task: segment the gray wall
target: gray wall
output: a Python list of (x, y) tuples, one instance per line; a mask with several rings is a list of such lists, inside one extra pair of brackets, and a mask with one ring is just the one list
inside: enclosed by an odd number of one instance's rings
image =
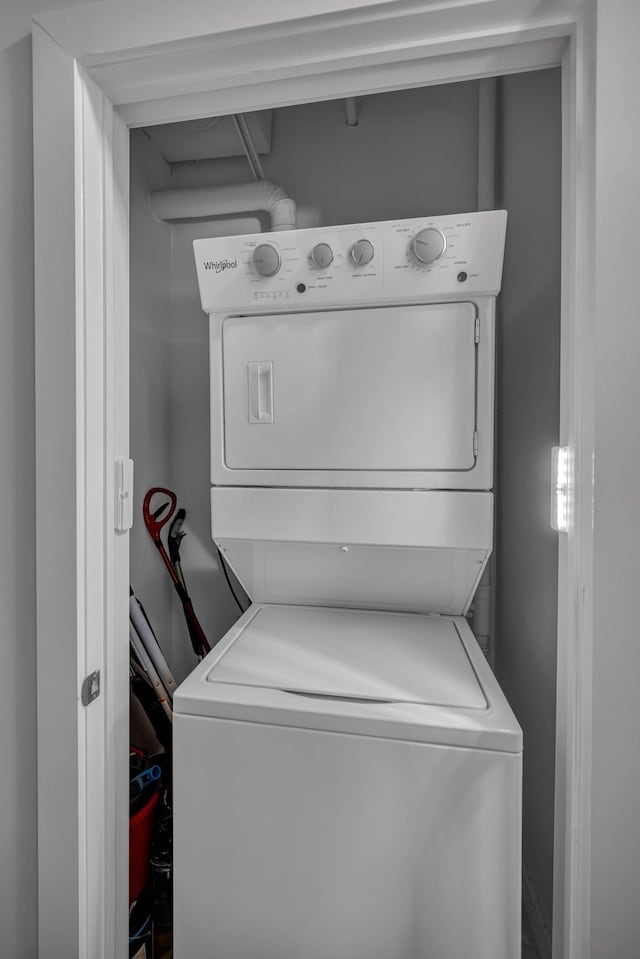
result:
[(561, 141), (560, 72), (556, 70), (506, 77), (501, 80), (500, 202), (509, 212), (503, 286), (499, 304), (497, 428), (498, 446), (497, 495), (498, 501), (496, 555), (498, 588), (496, 610), (497, 630), (496, 673), (524, 730), (524, 784), (523, 823), (525, 864), (532, 877), (548, 925), (552, 915), (557, 605), (558, 536), (550, 527), (550, 448), (558, 443), (559, 416)]
[[(0, 154), (0, 386), (0, 501), (3, 505), (3, 548), (0, 560), (0, 629), (2, 657), (2, 692), (0, 699), (0, 940), (2, 959), (33, 959), (37, 949), (36, 893), (37, 883), (35, 649), (34, 352), (32, 123), (31, 42), (31, 15), (61, 5), (55, 0), (4, 0), (0, 6), (0, 126), (2, 142)], [(66, 0), (66, 6), (74, 6), (74, 0)]]
[(640, 329), (636, 283), (639, 259), (638, 226), (640, 219), (640, 169), (637, 158), (640, 139), (637, 100), (640, 78), (637, 41), (640, 31), (640, 5), (634, 0), (598, 0), (597, 157), (609, 174), (596, 176), (596, 218), (594, 239), (597, 267), (596, 276), (595, 430), (593, 724), (591, 784), (592, 841), (591, 858), (591, 942), (593, 959), (636, 959), (640, 954), (640, 694), (640, 640), (638, 634), (638, 576), (640, 444), (639, 413)]
[[(272, 154), (261, 158), (265, 176), (282, 183), (302, 208), (301, 226), (338, 224), (437, 213), (464, 212), (476, 207), (477, 113), (477, 83), (468, 82), (417, 89), (359, 98), (359, 126), (346, 127), (344, 104), (341, 100), (284, 108), (274, 112)], [(246, 161), (242, 157), (174, 165), (174, 186), (234, 182), (252, 179)]]
[(131, 359), (130, 402), (132, 412), (130, 427), (130, 454), (135, 463), (134, 488), (134, 522), (130, 537), (130, 579), (137, 596), (143, 603), (166, 655), (171, 654), (172, 610), (172, 588), (168, 577), (163, 572), (158, 553), (145, 528), (142, 512), (143, 495), (150, 486), (171, 486), (172, 415), (169, 389), (171, 358), (171, 314), (170, 287), (172, 248), (170, 227), (153, 219), (148, 201), (149, 190), (166, 188), (170, 182), (170, 167), (151, 147), (143, 131), (135, 130), (131, 136), (131, 182), (130, 245), (131, 267), (130, 299)]

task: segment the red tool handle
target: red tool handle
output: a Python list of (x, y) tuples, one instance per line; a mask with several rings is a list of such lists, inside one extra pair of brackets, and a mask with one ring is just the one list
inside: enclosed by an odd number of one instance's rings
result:
[[(160, 554), (182, 603), (190, 637), (194, 651), (198, 655), (203, 656), (210, 651), (211, 647), (197, 618), (190, 599), (162, 542), (160, 534), (161, 530), (171, 519), (175, 511), (177, 503), (176, 493), (166, 488), (154, 487), (147, 491), (143, 504), (143, 514), (146, 527)], [(169, 502), (163, 504), (152, 511), (151, 502), (156, 493), (169, 497)]]
[[(157, 487), (153, 487), (147, 491), (143, 504), (143, 511), (144, 521), (147, 529), (154, 542), (160, 542), (160, 532), (165, 525), (170, 521), (175, 511), (177, 503), (177, 498), (175, 493), (167, 488)], [(169, 497), (169, 503), (161, 506), (157, 507), (155, 511), (151, 511), (151, 502), (156, 493)], [(167, 505), (170, 508), (166, 510)], [(164, 514), (163, 518), (159, 518)]]

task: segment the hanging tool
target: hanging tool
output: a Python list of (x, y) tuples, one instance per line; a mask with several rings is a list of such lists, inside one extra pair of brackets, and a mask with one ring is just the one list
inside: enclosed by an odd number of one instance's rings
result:
[(186, 512), (183, 508), (179, 508), (172, 520), (170, 525), (167, 539), (169, 552), (169, 556), (179, 579), (186, 591), (186, 585), (181, 565), (180, 554), (180, 549), (181, 543), (186, 534), (183, 528), (184, 521), (186, 517)]
[(166, 693), (167, 699), (171, 705), (176, 683), (163, 654), (145, 611), (142, 605), (135, 595), (130, 586), (130, 622), (152, 663)]
[[(146, 527), (159, 552), (182, 604), (189, 634), (194, 652), (200, 658), (210, 651), (211, 647), (198, 620), (184, 582), (184, 577), (179, 562), (177, 571), (161, 540), (161, 530), (172, 518), (176, 512), (177, 500), (176, 494), (167, 488), (153, 487), (146, 492), (143, 505), (143, 514)], [(185, 510), (179, 510), (175, 517), (173, 548), (178, 556), (180, 542), (183, 537), (182, 524), (185, 514)], [(170, 501), (162, 503), (152, 511), (151, 502), (155, 495), (167, 496)]]
[[(136, 744), (147, 743), (150, 737), (154, 738), (160, 746), (170, 753), (172, 748), (172, 727), (173, 713), (164, 693), (150, 680), (132, 648), (130, 656), (130, 677), (132, 718), (136, 714), (140, 722), (137, 728), (142, 740)], [(151, 731), (140, 718), (140, 711), (150, 724)]]
[(131, 652), (135, 655), (135, 659), (146, 675), (147, 679), (155, 694), (159, 704), (169, 720), (172, 721), (172, 706), (162, 681), (135, 628), (130, 620), (129, 632)]

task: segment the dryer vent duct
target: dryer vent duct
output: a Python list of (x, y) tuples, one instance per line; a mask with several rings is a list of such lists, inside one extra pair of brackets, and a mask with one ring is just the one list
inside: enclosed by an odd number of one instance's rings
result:
[(150, 196), (151, 211), (156, 219), (163, 221), (191, 220), (224, 215), (263, 211), (270, 215), (272, 232), (296, 229), (296, 204), (283, 187), (267, 180), (260, 181), (220, 186), (152, 192)]

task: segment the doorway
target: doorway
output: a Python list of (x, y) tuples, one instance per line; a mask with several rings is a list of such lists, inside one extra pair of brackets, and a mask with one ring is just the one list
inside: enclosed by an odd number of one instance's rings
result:
[[(69, 353), (63, 349), (66, 326), (63, 315), (76, 317), (72, 296), (70, 305), (64, 298), (70, 289), (58, 280), (61, 274), (76, 276), (63, 254), (69, 247), (49, 244), (51, 270), (44, 271), (38, 297), (50, 288), (54, 315), (60, 315), (55, 340), (42, 323), (39, 328), (38, 355), (48, 354), (57, 375), (41, 379), (39, 388), (39, 435), (44, 436), (54, 411), (53, 423), (80, 423), (84, 444), (80, 455), (93, 466), (73, 478), (79, 489), (70, 509), (74, 526), (78, 524), (82, 569), (83, 622), (95, 626), (76, 644), (78, 625), (71, 631), (67, 652), (74, 662), (73, 684), (94, 664), (107, 668), (111, 677), (101, 704), (93, 710), (70, 715), (71, 726), (79, 722), (78, 748), (69, 750), (69, 775), (62, 778), (68, 808), (81, 809), (74, 857), (69, 860), (69, 907), (80, 898), (80, 928), (106, 955), (114, 936), (111, 918), (115, 914), (121, 930), (125, 922), (121, 907), (115, 905), (108, 891), (115, 887), (114, 877), (123, 866), (123, 848), (114, 850), (112, 825), (119, 819), (114, 798), (124, 786), (116, 764), (118, 734), (108, 738), (105, 729), (117, 731), (123, 727), (116, 689), (119, 676), (125, 675), (123, 649), (115, 646), (114, 637), (126, 635), (126, 627), (109, 600), (129, 576), (121, 542), (113, 542), (113, 504), (119, 496), (114, 483), (113, 460), (126, 455), (128, 436), (123, 409), (128, 411), (128, 390), (122, 385), (121, 370), (129, 349), (121, 336), (127, 310), (123, 281), (128, 273), (126, 250), (126, 204), (123, 199), (128, 186), (126, 124), (138, 126), (162, 116), (217, 115), (211, 107), (216, 98), (219, 113), (320, 98), (361, 94), (400, 86), (564, 63), (565, 149), (563, 199), (570, 234), (580, 242), (566, 243), (563, 269), (569, 282), (564, 284), (563, 340), (570, 345), (562, 356), (562, 441), (575, 447), (578, 483), (590, 484), (590, 473), (583, 465), (588, 463), (591, 446), (590, 424), (581, 421), (577, 429), (576, 390), (590, 389), (584, 354), (571, 346), (577, 299), (571, 279), (584, 235), (574, 226), (583, 183), (570, 177), (576, 123), (575, 87), (583, 82), (570, 49), (565, 57), (567, 36), (572, 35), (566, 17), (549, 26), (541, 39), (534, 20), (523, 14), (517, 40), (502, 52), (486, 35), (479, 46), (478, 33), (465, 31), (466, 40), (450, 60), (431, 59), (425, 48), (431, 44), (431, 58), (441, 34), (426, 32), (422, 22), (413, 21), (407, 10), (381, 24), (373, 14), (353, 14), (354, 31), (339, 29), (329, 13), (297, 45), (298, 62), (308, 56), (307, 38), (315, 41), (326, 26), (325, 50), (344, 50), (344, 44), (354, 43), (350, 53), (319, 81), (317, 75), (293, 85), (272, 68), (271, 85), (263, 82), (232, 87), (207, 76), (208, 89), (215, 92), (190, 102), (164, 102), (174, 90), (169, 70), (156, 80), (156, 99), (136, 99), (141, 89), (132, 82), (129, 70), (136, 61), (119, 70), (118, 78), (107, 62), (111, 54), (89, 57), (87, 68), (94, 77), (80, 76), (78, 96), (84, 106), (78, 115), (85, 119), (79, 141), (85, 189), (79, 201), (84, 214), (80, 233), (84, 238), (82, 265), (77, 282), (84, 292), (78, 314), (83, 334), (77, 345), (85, 376), (80, 382), (78, 403), (87, 415), (80, 418), (73, 391), (56, 399), (60, 372), (69, 372)], [(558, 705), (563, 738), (568, 730), (572, 753), (561, 756), (561, 778), (556, 780), (556, 808), (563, 814), (556, 818), (559, 840), (556, 843), (556, 913), (562, 920), (566, 894), (584, 902), (581, 878), (574, 884), (576, 875), (583, 877), (572, 851), (565, 856), (569, 820), (576, 815), (571, 789), (575, 788), (572, 761), (576, 749), (585, 750), (571, 737), (576, 715), (582, 707), (579, 690), (569, 690), (566, 681), (575, 647), (560, 652), (559, 688), (566, 690), (566, 699)], [(577, 554), (572, 544), (561, 549), (560, 589), (561, 636), (573, 636), (576, 628), (572, 599), (578, 582), (590, 581), (588, 494), (579, 500), (583, 512), (575, 515), (575, 529), (581, 529), (582, 545)], [(52, 119), (63, 112), (73, 129), (73, 73), (68, 58), (53, 49), (44, 35), (38, 37), (36, 60), (50, 81), (53, 76), (67, 93), (50, 112)], [(59, 237), (69, 228), (75, 236), (75, 216), (69, 214), (69, 194), (62, 194), (42, 222), (38, 242)], [(41, 809), (41, 830), (51, 836), (51, 855), (41, 862), (41, 889), (50, 886), (62, 813)], [(68, 152), (51, 148), (61, 140), (55, 124), (48, 126), (43, 115), (40, 130), (50, 134), (47, 176), (60, 170), (60, 182), (69, 182)], [(56, 530), (50, 523), (40, 524), (40, 560), (43, 579), (55, 565)], [(49, 646), (59, 653), (64, 644), (54, 644), (44, 628), (40, 639), (43, 706), (47, 697), (45, 678), (56, 672)], [(409, 46), (411, 36), (418, 38), (422, 60), (399, 66), (398, 56), (390, 52), (401, 33)], [(53, 611), (60, 593), (51, 579), (49, 587), (39, 593), (39, 619), (43, 624), (56, 618), (47, 614)], [(102, 875), (106, 899), (73, 891), (85, 888), (87, 875)], [(248, 49), (256, 35), (245, 34), (234, 51), (234, 68), (242, 71), (243, 42)], [(106, 837), (86, 828), (97, 814), (110, 825)], [(258, 48), (258, 57), (268, 57), (278, 39), (277, 29)], [(92, 516), (86, 506), (92, 496), (107, 505), (101, 516)], [(189, 44), (183, 44), (180, 69), (185, 76), (189, 71)], [(446, 29), (455, 33), (455, 17), (449, 11), (442, 16)], [(40, 447), (40, 470), (51, 460), (46, 444)], [(477, 12), (465, 7), (466, 27), (470, 29)], [(65, 502), (64, 469), (60, 472), (60, 502)], [(474, 66), (469, 65), (479, 49), (483, 50), (481, 66), (477, 59)], [(41, 102), (47, 104), (46, 84), (40, 87)], [(347, 83), (342, 68), (347, 64), (353, 72)], [(42, 725), (42, 742), (46, 751), (47, 729)], [(372, 32), (365, 36), (361, 23), (368, 22)], [(48, 23), (54, 36), (65, 32)], [(121, 84), (130, 82), (129, 100)], [(69, 601), (69, 609), (77, 610), (75, 597)], [(255, 46), (248, 61), (255, 67)], [(35, 150), (45, 157), (44, 142)], [(78, 789), (78, 782), (89, 783), (89, 789)], [(121, 105), (113, 112), (113, 98)], [(62, 256), (61, 270), (54, 269)]]
[[(475, 80), (373, 94), (347, 105), (342, 98), (246, 114), (260, 142), (260, 161), (266, 178), (283, 186), (297, 202), (299, 228), (473, 211), (488, 204), (508, 210), (507, 249), (497, 321), (496, 532), (492, 575), (483, 583), (489, 627), (480, 627), (480, 600), (471, 622), (525, 733), (524, 776), (525, 904), (542, 959), (550, 954), (553, 879), (558, 535), (549, 524), (551, 492), (550, 452), (560, 436), (560, 354), (561, 76), (558, 67), (501, 77), (489, 83)], [(151, 213), (150, 192), (225, 186), (252, 178), (240, 139), (229, 137), (220, 117), (131, 131), (131, 455), (137, 465), (130, 577), (150, 616), (177, 681), (182, 681), (195, 665), (179, 605), (142, 522), (142, 500), (149, 486), (174, 488), (187, 512), (183, 565), (198, 614), (212, 642), (220, 638), (239, 615), (210, 536), (208, 322), (200, 306), (192, 249), (193, 240), (270, 229), (265, 214), (222, 215), (161, 222)], [(494, 98), (487, 113), (487, 91)]]

